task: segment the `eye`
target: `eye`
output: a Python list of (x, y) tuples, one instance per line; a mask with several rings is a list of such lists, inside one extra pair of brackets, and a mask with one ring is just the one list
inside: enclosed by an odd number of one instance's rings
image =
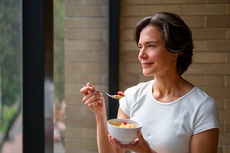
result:
[(151, 44), (149, 44), (149, 47), (155, 47), (155, 45)]
[(142, 48), (142, 46), (138, 46), (138, 49), (141, 50)]

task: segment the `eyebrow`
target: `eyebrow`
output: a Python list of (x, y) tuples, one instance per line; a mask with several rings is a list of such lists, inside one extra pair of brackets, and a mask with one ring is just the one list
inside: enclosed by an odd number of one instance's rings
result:
[[(154, 43), (158, 43), (158, 41), (149, 41), (145, 42), (145, 44)], [(138, 46), (142, 44), (138, 43)]]

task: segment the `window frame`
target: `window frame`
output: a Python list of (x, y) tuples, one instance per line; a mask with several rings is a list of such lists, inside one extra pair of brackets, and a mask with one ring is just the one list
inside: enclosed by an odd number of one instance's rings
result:
[[(109, 3), (109, 62), (109, 93), (117, 93), (117, 92), (119, 89), (119, 0), (110, 0)], [(117, 118), (117, 112), (119, 105), (116, 101), (118, 101), (111, 98), (109, 98), (109, 108), (108, 117), (109, 119), (116, 118)]]
[[(23, 153), (42, 153), (40, 152), (49, 153), (54, 152), (53, 147), (54, 147), (53, 132), (53, 107), (54, 93), (53, 70), (53, 0), (45, 1), (47, 0), (36, 1), (26, 0), (22, 0), (22, 29), (23, 33), (22, 36), (23, 52), (22, 56), (23, 68), (23, 110)], [(109, 93), (115, 93), (118, 91), (119, 83), (119, 1), (109, 0)], [(109, 118), (116, 118), (117, 115), (118, 103), (110, 98), (109, 101)]]
[(39, 153), (43, 152), (45, 153), (49, 153), (53, 152), (53, 99), (54, 95), (53, 74), (53, 0), (48, 1), (44, 0), (39, 1), (23, 0), (22, 3), (22, 29), (23, 33), (22, 36), (23, 52), (22, 56), (23, 62), (23, 109), (22, 107), (23, 113), (23, 153)]

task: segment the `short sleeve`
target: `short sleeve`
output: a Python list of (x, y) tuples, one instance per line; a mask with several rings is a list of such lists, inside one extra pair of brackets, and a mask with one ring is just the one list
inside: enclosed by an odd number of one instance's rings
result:
[(196, 117), (194, 124), (194, 129), (193, 134), (197, 134), (204, 131), (214, 128), (219, 128), (219, 123), (218, 110), (214, 99), (210, 97), (207, 97), (203, 102), (201, 106), (200, 107), (197, 112)]

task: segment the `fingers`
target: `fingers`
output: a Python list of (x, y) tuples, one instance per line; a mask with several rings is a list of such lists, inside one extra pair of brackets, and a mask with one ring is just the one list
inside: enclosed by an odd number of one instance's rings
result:
[(114, 145), (120, 148), (121, 148), (121, 144), (114, 138), (110, 135), (108, 135), (109, 139), (110, 142)]
[(93, 87), (94, 91), (95, 90), (94, 86), (93, 86), (89, 83), (87, 83), (87, 86), (92, 87)]
[(120, 143), (114, 138), (109, 134), (108, 136), (110, 143), (111, 143), (115, 146), (121, 149), (126, 149), (131, 148), (129, 147), (133, 144), (122, 144)]
[(88, 101), (86, 100), (94, 101), (98, 99), (101, 99), (102, 97), (101, 93), (100, 93), (93, 91), (89, 91), (88, 94), (86, 94), (82, 100), (84, 102)]
[(108, 135), (109, 141), (114, 145), (116, 146), (117, 142), (118, 143), (116, 139), (114, 138), (109, 134)]
[(144, 139), (141, 131), (138, 131), (137, 136), (137, 137), (139, 140), (140, 141), (144, 141)]
[(112, 143), (113, 145), (113, 142), (111, 140), (112, 136), (109, 134), (108, 133), (108, 138), (111, 144)]
[(138, 131), (137, 136), (138, 139), (135, 140), (130, 144), (125, 145), (120, 143), (114, 138), (110, 135), (108, 135), (110, 142), (114, 145), (119, 148), (126, 149), (134, 149), (136, 146), (138, 142), (143, 143), (146, 141), (144, 139), (141, 131)]
[[(85, 102), (91, 97), (93, 98), (90, 99), (94, 98), (94, 99), (100, 96), (102, 94), (100, 94), (96, 92), (94, 92), (95, 88), (89, 83), (87, 83), (87, 86), (82, 87), (80, 90), (80, 92), (84, 95), (84, 99), (83, 97), (82, 101)], [(93, 97), (92, 96), (95, 95), (100, 95), (98, 96), (94, 97), (96, 96)]]
[(92, 108), (92, 107), (96, 108), (101, 105), (104, 105), (102, 104), (103, 102), (103, 98), (101, 93), (97, 92), (95, 92), (95, 90), (94, 86), (93, 86), (89, 83), (87, 83), (87, 85), (81, 88), (80, 91), (84, 96), (84, 98), (82, 100), (87, 106)]
[(134, 152), (151, 152), (153, 151), (150, 147), (147, 141), (144, 139), (141, 131), (140, 130), (137, 134), (138, 139), (134, 140), (131, 144), (126, 144), (128, 145), (121, 144), (114, 138), (109, 135), (108, 134), (109, 140), (112, 144), (118, 148), (123, 149), (130, 150)]
[(90, 90), (91, 91), (95, 90), (95, 88), (89, 83), (88, 82), (86, 87), (82, 87), (80, 90), (80, 91), (84, 96), (88, 94)]
[[(90, 107), (98, 107), (99, 105), (103, 105), (103, 98), (100, 94), (94, 93), (96, 94), (90, 93), (89, 95), (90, 97), (88, 98), (87, 99), (88, 95), (84, 98), (83, 97), (83, 101), (85, 104), (86, 105)], [(93, 94), (92, 96), (90, 95)]]

